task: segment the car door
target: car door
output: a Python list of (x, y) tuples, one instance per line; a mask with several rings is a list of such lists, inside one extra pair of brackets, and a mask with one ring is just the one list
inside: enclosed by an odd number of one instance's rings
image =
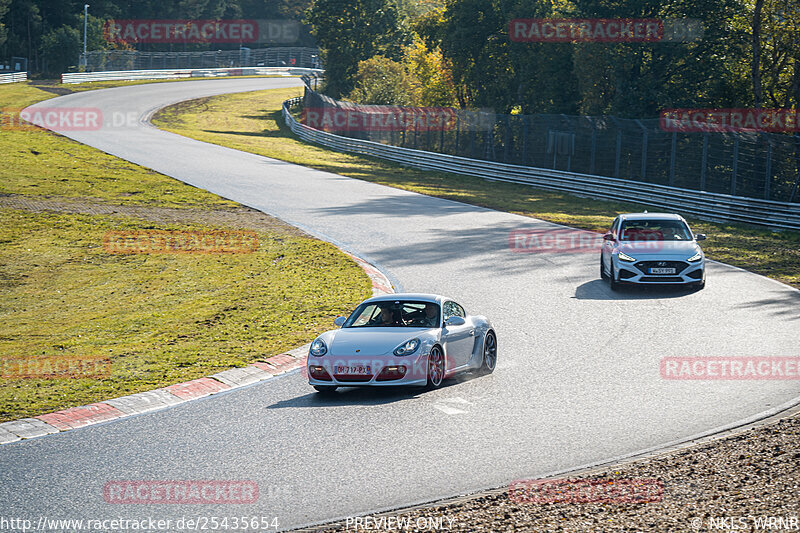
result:
[(461, 367), (467, 364), (471, 356), (474, 343), (474, 333), (475, 329), (471, 322), (467, 318), (465, 311), (460, 305), (453, 301), (446, 301), (442, 307), (443, 313), (443, 321), (445, 322), (451, 317), (459, 317), (465, 320), (464, 325), (445, 325), (443, 329), (443, 341), (445, 353), (448, 359), (447, 371)]

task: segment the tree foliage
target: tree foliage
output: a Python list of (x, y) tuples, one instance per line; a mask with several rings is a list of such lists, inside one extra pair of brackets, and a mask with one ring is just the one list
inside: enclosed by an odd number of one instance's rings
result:
[(394, 3), (388, 0), (316, 0), (306, 14), (306, 22), (312, 26), (312, 33), (317, 40), (326, 69), (326, 90), (330, 96), (337, 98), (350, 93), (354, 89), (359, 63), (375, 56), (381, 56), (398, 61), (402, 55), (402, 49), (407, 37), (401, 27), (401, 21)]
[[(443, 0), (443, 4), (408, 0), (397, 0), (403, 18), (398, 25), (413, 32), (401, 60), (414, 86), (414, 101), (420, 105), (440, 105), (452, 101), (463, 107), (490, 108), (498, 112), (589, 114), (641, 118), (657, 116), (661, 109), (675, 107), (750, 107), (762, 102), (765, 107), (788, 107), (800, 105), (800, 0)], [(507, 25), (514, 18), (650, 18), (666, 20), (699, 20), (705, 30), (701, 39), (691, 42), (614, 43), (533, 43), (511, 42)], [(357, 68), (335, 72), (337, 86), (347, 87), (360, 74)], [(339, 69), (330, 62), (342, 51), (333, 40), (327, 46), (327, 69)], [(340, 22), (317, 19), (314, 24), (330, 24), (329, 31), (336, 31)], [(401, 61), (395, 55), (375, 51), (394, 60)], [(760, 8), (760, 17), (755, 16), (757, 2)], [(755, 19), (760, 19), (760, 28), (754, 28)], [(359, 49), (366, 55), (369, 47)]]
[(347, 99), (364, 104), (409, 106), (415, 104), (413, 83), (403, 64), (382, 56), (375, 56), (367, 60), (359, 62), (357, 74), (355, 80), (355, 87)]

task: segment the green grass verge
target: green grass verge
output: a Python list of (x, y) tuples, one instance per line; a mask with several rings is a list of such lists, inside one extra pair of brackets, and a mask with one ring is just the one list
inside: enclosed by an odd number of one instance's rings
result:
[[(278, 89), (220, 96), (179, 103), (160, 111), (153, 119), (154, 124), (164, 129), (196, 139), (385, 185), (595, 231), (605, 231), (618, 213), (642, 211), (643, 205), (580, 198), (573, 195), (460, 175), (411, 169), (380, 160), (336, 152), (298, 140), (283, 123), (280, 113), (281, 102), (301, 93), (299, 89)], [(720, 224), (697, 220), (689, 220), (696, 233), (708, 233), (711, 238), (702, 245), (708, 257), (752, 271), (800, 288), (800, 232), (775, 232), (740, 224)]]
[[(1, 132), (0, 195), (13, 200), (53, 197), (68, 205), (114, 204), (139, 208), (137, 217), (0, 208), (0, 373), (13, 369), (17, 361), (55, 358), (65, 361), (87, 358), (109, 358), (111, 373), (98, 379), (66, 376), (58, 379), (0, 378), (0, 422), (35, 415), (173, 384), (266, 358), (309, 341), (331, 326), (332, 318), (350, 311), (357, 302), (370, 295), (371, 282), (361, 269), (338, 249), (274, 220), (253, 224), (261, 246), (252, 254), (109, 254), (103, 247), (103, 236), (110, 230), (197, 230), (232, 229), (224, 225), (232, 216), (245, 226), (256, 215), (227, 200), (43, 130)], [(55, 95), (26, 84), (0, 86), (0, 108), (20, 108)], [(192, 214), (197, 222), (162, 222), (173, 212)], [(215, 210), (226, 216), (215, 219)]]

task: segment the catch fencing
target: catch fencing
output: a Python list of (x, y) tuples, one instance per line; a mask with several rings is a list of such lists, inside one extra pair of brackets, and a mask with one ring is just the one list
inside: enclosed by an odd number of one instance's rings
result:
[(81, 64), (85, 64), (86, 72), (134, 70), (179, 69), (249, 67), (275, 67), (322, 68), (319, 52), (316, 48), (300, 47), (271, 47), (273, 48), (206, 51), (168, 52), (150, 52), (118, 50), (93, 51), (81, 56)]
[[(310, 127), (299, 122), (292, 113), (292, 108), (299, 113), (303, 110), (303, 98), (296, 98), (283, 103), (283, 117), (290, 129), (303, 140), (341, 151), (356, 153), (389, 160), (420, 169), (443, 171), (573, 193), (582, 196), (638, 203), (713, 221), (726, 222), (742, 222), (779, 229), (800, 230), (800, 203), (780, 202), (705, 191), (700, 191), (627, 179), (562, 170), (532, 167), (478, 158), (470, 158), (420, 149), (423, 143), (418, 142), (416, 148), (390, 145), (386, 140), (382, 142), (339, 135)], [(418, 138), (433, 133), (441, 140), (445, 130), (416, 134), (412, 132), (382, 131), (376, 134), (403, 137), (408, 144), (412, 135)], [(353, 136), (364, 132), (351, 132)]]
[[(453, 110), (451, 121), (440, 123), (438, 128), (425, 127), (356, 129), (325, 127), (325, 131), (352, 138), (394, 146), (510, 165), (617, 178), (631, 182), (782, 202), (800, 202), (800, 136), (758, 132), (683, 132), (662, 130), (658, 119), (623, 119), (609, 116), (601, 117), (544, 114), (528, 115), (506, 115), (480, 111), (466, 112)], [(311, 90), (314, 80), (308, 80), (304, 105), (308, 109), (350, 112), (355, 106), (351, 103), (337, 101)], [(368, 113), (376, 113), (375, 106), (368, 106)]]

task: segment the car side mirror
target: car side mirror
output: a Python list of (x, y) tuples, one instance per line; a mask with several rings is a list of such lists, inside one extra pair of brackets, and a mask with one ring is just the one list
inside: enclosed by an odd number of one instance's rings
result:
[(346, 317), (342, 316), (338, 316), (334, 321), (334, 324), (339, 327), (343, 326), (343, 325), (346, 321)]
[(603, 236), (603, 240), (608, 241), (614, 241), (615, 239), (613, 234), (609, 233)]
[(445, 326), (460, 326), (465, 324), (466, 322), (464, 318), (457, 316), (452, 316), (445, 321)]
[(696, 234), (695, 236), (695, 240), (699, 242), (707, 239), (707, 235), (705, 234)]

